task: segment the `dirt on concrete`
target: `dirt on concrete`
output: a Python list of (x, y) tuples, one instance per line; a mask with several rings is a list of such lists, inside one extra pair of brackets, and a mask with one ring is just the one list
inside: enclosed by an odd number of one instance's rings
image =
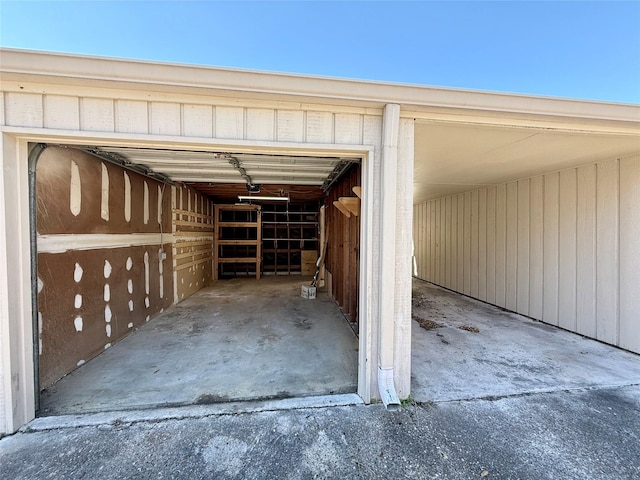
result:
[(420, 326), (426, 330), (430, 330), (438, 328), (442, 326), (442, 325), (434, 321), (422, 318), (422, 317), (416, 314), (412, 314), (412, 319), (417, 322)]

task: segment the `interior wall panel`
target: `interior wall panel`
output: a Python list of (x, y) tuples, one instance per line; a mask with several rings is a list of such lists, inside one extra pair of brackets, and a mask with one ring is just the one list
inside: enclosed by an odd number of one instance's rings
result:
[[(172, 291), (172, 276), (162, 274), (163, 268), (172, 269), (171, 235), (162, 238), (161, 231), (171, 233), (170, 203), (157, 198), (160, 183), (111, 164), (106, 164), (94, 157), (78, 150), (50, 146), (40, 155), (36, 172), (38, 255), (39, 380), (41, 388), (45, 388), (106, 349), (171, 304), (172, 296), (163, 293)], [(160, 256), (165, 251), (167, 258)]]
[(414, 206), (414, 239), (419, 238), (415, 252), (416, 277), (577, 333), (640, 353), (640, 171), (640, 155), (555, 172), (429, 201)]

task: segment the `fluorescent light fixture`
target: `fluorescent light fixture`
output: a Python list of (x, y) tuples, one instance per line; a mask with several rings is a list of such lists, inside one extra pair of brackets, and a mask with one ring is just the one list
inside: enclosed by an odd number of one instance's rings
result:
[(267, 201), (289, 201), (289, 197), (269, 196), (264, 196), (238, 195), (238, 199), (241, 201), (250, 201), (254, 200)]

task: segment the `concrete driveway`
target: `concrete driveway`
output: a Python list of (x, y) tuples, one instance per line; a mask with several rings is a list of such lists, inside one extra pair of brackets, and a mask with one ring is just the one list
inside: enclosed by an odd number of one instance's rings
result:
[(525, 479), (640, 479), (640, 357), (530, 320), (417, 281), (414, 286), (413, 402), (397, 412), (387, 412), (380, 404), (363, 406), (354, 394), (258, 402), (203, 405), (169, 409), (121, 411), (96, 414), (44, 417), (34, 421), (19, 433), (0, 440), (0, 478), (32, 479), (37, 478), (194, 478), (304, 479), (313, 478)]
[(418, 402), (463, 400), (467, 399), (490, 398), (578, 389), (633, 385), (640, 385), (640, 356), (501, 309), (419, 280), (414, 279), (412, 300), (413, 304), (412, 361), (412, 396)]

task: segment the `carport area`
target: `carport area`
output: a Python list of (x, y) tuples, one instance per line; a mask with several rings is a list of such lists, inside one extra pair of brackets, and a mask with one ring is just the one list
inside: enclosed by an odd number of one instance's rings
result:
[(135, 332), (45, 390), (41, 398), (41, 415), (73, 414), (128, 409), (138, 409), (247, 400), (266, 399), (356, 392), (358, 340), (337, 306), (325, 293), (320, 293), (314, 301), (300, 297), (300, 283), (312, 279), (303, 277), (277, 277), (268, 282), (251, 279), (222, 280), (200, 290), (182, 302), (171, 307)]
[(503, 397), (527, 395), (537, 393), (632, 385), (640, 384), (640, 356), (499, 308), (414, 278), (412, 300), (412, 397), (418, 402), (440, 402), (479, 399), (495, 400)]

